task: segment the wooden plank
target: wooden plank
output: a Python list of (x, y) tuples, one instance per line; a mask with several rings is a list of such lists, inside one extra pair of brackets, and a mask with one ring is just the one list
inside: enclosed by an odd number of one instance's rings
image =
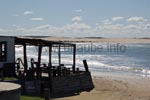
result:
[(83, 62), (85, 69), (86, 72), (89, 72), (88, 65), (87, 66), (87, 61), (85, 60), (83, 60)]
[(49, 84), (50, 92), (52, 92), (52, 78), (51, 74), (52, 70), (52, 45), (50, 45), (49, 48), (49, 63), (48, 70), (49, 80)]
[(51, 71), (52, 63), (52, 56), (51, 58), (52, 54), (51, 55), (52, 51), (52, 46), (53, 45), (49, 46), (49, 67), (48, 65), (49, 69), (49, 76), (51, 79), (51, 73), (52, 69)]
[(42, 46), (39, 46), (38, 49), (38, 56), (37, 69), (37, 77), (40, 78), (41, 76), (41, 72), (40, 68), (41, 60), (42, 48)]
[(61, 66), (61, 51), (60, 50), (61, 48), (59, 44), (58, 51), (58, 56), (59, 66)]
[(74, 45), (73, 48), (73, 64), (72, 69), (74, 74), (75, 72), (75, 68), (76, 64), (75, 66), (76, 62), (75, 64), (76, 60), (76, 45)]
[(26, 69), (24, 69), (26, 73), (28, 67), (27, 60), (27, 55), (26, 44), (24, 44), (23, 47), (24, 60), (24, 67)]

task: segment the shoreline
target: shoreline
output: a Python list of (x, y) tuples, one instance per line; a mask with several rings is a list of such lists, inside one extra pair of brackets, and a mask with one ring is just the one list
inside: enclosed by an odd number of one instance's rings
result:
[(51, 36), (17, 36), (19, 37), (23, 37), (21, 38), (25, 37), (28, 38), (41, 39), (51, 41), (67, 42), (79, 43), (90, 42), (94, 42), (92, 43), (99, 42), (103, 42), (118, 43), (150, 43), (150, 38), (110, 38), (96, 37), (65, 37)]
[(40, 39), (42, 39), (51, 41), (55, 41), (70, 42), (77, 42), (75, 43), (82, 42), (94, 42), (92, 43), (97, 42), (103, 42), (118, 43), (150, 43), (150, 39), (148, 38), (89, 38), (91, 37), (87, 38), (89, 37), (84, 38), (83, 36), (83, 38), (79, 38), (65, 37), (44, 37)]

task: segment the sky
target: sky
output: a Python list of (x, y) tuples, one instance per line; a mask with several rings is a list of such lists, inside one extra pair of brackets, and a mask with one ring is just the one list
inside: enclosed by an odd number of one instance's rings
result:
[(150, 0), (0, 0), (0, 35), (5, 36), (53, 36), (76, 37), (129, 37), (133, 38), (146, 37), (150, 37)]

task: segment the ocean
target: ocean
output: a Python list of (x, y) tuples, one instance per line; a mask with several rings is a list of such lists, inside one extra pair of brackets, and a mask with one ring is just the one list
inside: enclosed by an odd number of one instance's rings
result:
[[(150, 76), (150, 44), (148, 43), (76, 43), (77, 47), (76, 52), (76, 67), (79, 67), (80, 70), (84, 70), (83, 60), (86, 59), (89, 67), (90, 72), (91, 70), (92, 75), (99, 75), (103, 73), (115, 73), (127, 75), (128, 74), (129, 75), (148, 76), (146, 77)], [(65, 48), (61, 48), (61, 54), (62, 60), (61, 58), (61, 63), (68, 67), (71, 67), (72, 62), (73, 58), (72, 55), (73, 51), (72, 48), (71, 48), (63, 47)], [(27, 48), (28, 63), (30, 67), (30, 59), (33, 58), (34, 58), (35, 61), (37, 61), (37, 56), (38, 54), (37, 49), (38, 51), (37, 47), (29, 46)], [(52, 59), (53, 65), (58, 65), (58, 48), (54, 48), (52, 54)], [(48, 48), (44, 47), (46, 48), (43, 48), (42, 59), (42, 63), (44, 63), (48, 64)], [(23, 48), (19, 46), (17, 46), (16, 49), (16, 58), (23, 58)]]

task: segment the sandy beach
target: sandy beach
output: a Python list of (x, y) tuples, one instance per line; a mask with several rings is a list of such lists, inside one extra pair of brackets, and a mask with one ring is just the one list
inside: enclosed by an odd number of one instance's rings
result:
[(94, 75), (93, 80), (95, 87), (92, 91), (88, 92), (83, 92), (79, 95), (69, 97), (59, 98), (54, 100), (150, 100), (150, 78), (146, 77), (142, 77), (124, 76), (107, 76), (101, 75), (103, 76), (95, 76)]
[[(95, 87), (92, 91), (88, 92), (83, 92), (79, 95), (69, 97), (59, 98), (55, 100), (150, 100), (150, 77), (135, 76), (129, 75), (108, 75), (105, 73), (104, 75), (94, 76), (93, 75), (93, 80)], [(127, 38), (89, 38), (76, 38), (58, 37), (46, 37), (48, 38), (44, 38), (44, 39), (52, 41), (56, 41), (56, 40), (60, 41), (73, 42), (102, 42), (119, 43), (150, 43), (150, 39), (145, 39)]]
[(150, 43), (150, 39), (149, 38), (145, 39), (147, 38), (95, 38), (97, 37), (93, 38), (89, 37), (85, 38), (78, 38), (64, 37), (41, 37), (41, 39), (43, 39), (51, 41), (56, 41), (71, 42), (103, 42), (118, 43)]

